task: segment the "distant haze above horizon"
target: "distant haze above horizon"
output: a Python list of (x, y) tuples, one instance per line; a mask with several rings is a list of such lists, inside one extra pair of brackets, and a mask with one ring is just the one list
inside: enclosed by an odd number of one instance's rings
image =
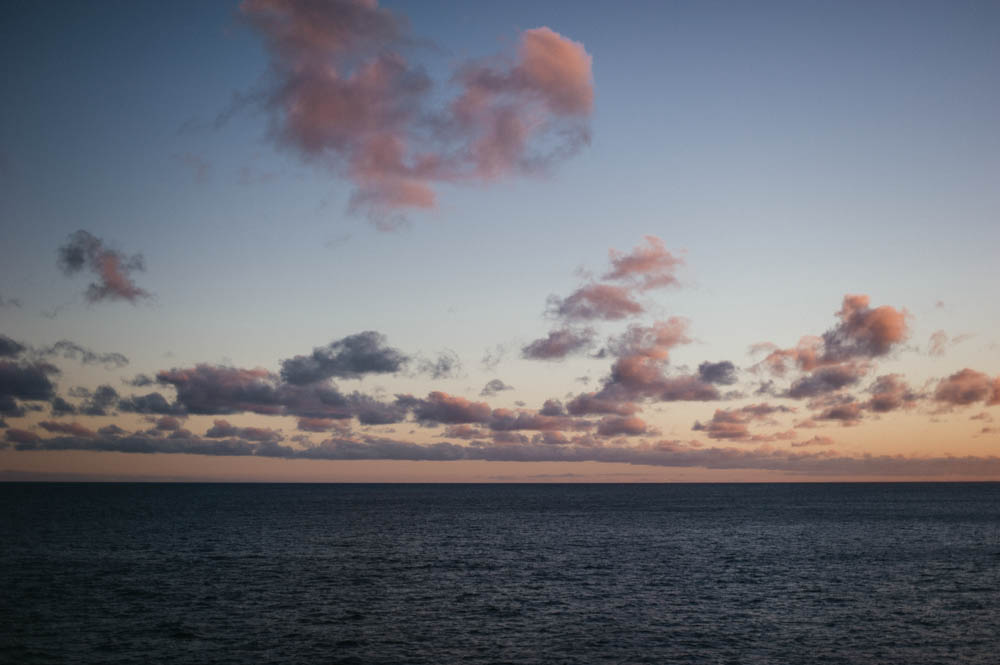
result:
[(11, 3), (0, 30), (5, 76), (0, 150), (0, 480), (169, 480), (311, 482), (600, 482), (1000, 480), (1000, 187), (1000, 5), (990, 2), (864, 3), (507, 2), (503, 3), (247, 0), (241, 2)]

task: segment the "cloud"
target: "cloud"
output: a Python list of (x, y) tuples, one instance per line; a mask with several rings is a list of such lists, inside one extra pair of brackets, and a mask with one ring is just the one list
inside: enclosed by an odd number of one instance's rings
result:
[(933, 332), (930, 337), (928, 345), (928, 355), (940, 357), (945, 355), (947, 349), (970, 339), (975, 335), (968, 334), (962, 334), (950, 339), (943, 329)]
[(23, 305), (22, 301), (16, 298), (8, 298), (6, 299), (0, 296), (0, 308), (10, 307), (14, 307), (20, 309)]
[(181, 422), (178, 418), (171, 416), (162, 416), (153, 420), (156, 430), (163, 431), (177, 431), (181, 429)]
[(78, 413), (76, 407), (60, 396), (55, 396), (51, 401), (50, 408), (53, 416), (59, 416)]
[(0, 413), (8, 415), (20, 415), (21, 410), (15, 400), (28, 401), (48, 401), (55, 396), (55, 387), (49, 377), (58, 374), (59, 370), (51, 364), (40, 362), (19, 362), (8, 360), (0, 360)]
[(597, 428), (597, 435), (608, 437), (615, 436), (635, 436), (647, 434), (647, 423), (640, 418), (635, 416), (620, 417), (622, 416), (606, 416), (599, 421)]
[(661, 381), (655, 382), (649, 386), (643, 386), (647, 390), (651, 389), (655, 391), (651, 395), (656, 401), (712, 401), (721, 399), (721, 395), (713, 385), (706, 383), (696, 376), (678, 376), (676, 377), (666, 377)]
[(58, 253), (60, 267), (66, 275), (72, 275), (87, 270), (97, 279), (89, 285), (85, 295), (89, 302), (94, 303), (106, 300), (123, 300), (134, 303), (141, 299), (151, 298), (151, 294), (137, 286), (132, 279), (132, 273), (145, 270), (144, 260), (141, 254), (135, 254), (129, 257), (115, 250), (108, 249), (100, 239), (83, 230), (70, 235), (68, 242), (59, 248)]
[(831, 437), (817, 435), (808, 440), (804, 440), (790, 443), (792, 447), (805, 447), (826, 446), (835, 445), (835, 441)]
[(38, 353), (44, 356), (59, 356), (63, 358), (79, 360), (83, 365), (102, 365), (108, 369), (126, 367), (129, 363), (129, 359), (119, 352), (97, 353), (71, 341), (61, 340), (50, 346), (39, 349)]
[[(289, 415), (305, 418), (349, 419), (356, 416), (362, 424), (369, 425), (399, 422), (405, 418), (409, 407), (401, 402), (383, 402), (359, 392), (345, 393), (322, 381), (299, 385), (283, 382), (279, 376), (261, 368), (248, 369), (202, 364), (193, 367), (164, 370), (157, 374), (157, 382), (174, 386), (177, 395), (175, 403), (171, 403), (159, 393), (130, 397), (119, 401), (120, 410), (142, 413), (224, 415), (248, 412), (266, 415)], [(303, 369), (303, 364), (295, 364), (296, 378), (315, 376), (333, 370), (352, 375), (362, 367), (372, 368), (371, 357), (364, 354), (343, 356), (335, 352), (316, 367)], [(382, 359), (386, 356), (379, 352), (374, 355)]]
[(776, 413), (794, 413), (796, 409), (783, 405), (774, 405), (767, 403), (748, 404), (739, 410), (753, 419), (764, 419)]
[(888, 354), (908, 337), (906, 321), (909, 313), (889, 306), (869, 307), (869, 298), (865, 295), (846, 295), (836, 316), (840, 319), (839, 323), (819, 337), (810, 336), (802, 337), (795, 348), (781, 349), (769, 343), (754, 344), (750, 352), (769, 351), (768, 355), (758, 364), (758, 368), (763, 368), (778, 376), (785, 376), (790, 363), (800, 371), (809, 373), (795, 380), (784, 395), (793, 398), (808, 398), (838, 390), (858, 382), (870, 368), (873, 360)]
[(563, 299), (554, 296), (549, 299), (549, 312), (555, 316), (568, 320), (599, 320), (614, 321), (637, 315), (644, 311), (642, 305), (633, 299), (628, 288), (605, 284), (595, 283), (580, 287), (569, 296)]
[(750, 435), (748, 424), (749, 418), (742, 414), (729, 410), (717, 409), (711, 420), (704, 424), (697, 420), (692, 427), (692, 431), (704, 431), (709, 438), (716, 439), (748, 439)]
[(731, 385), (737, 382), (736, 371), (735, 365), (730, 361), (722, 361), (713, 363), (707, 361), (701, 363), (698, 367), (698, 374), (700, 379), (705, 382), (722, 385)]
[(556, 445), (562, 445), (570, 443), (570, 439), (563, 432), (547, 430), (534, 435), (531, 439), (532, 444)]
[(639, 245), (627, 254), (613, 250), (609, 252), (612, 269), (602, 277), (605, 279), (629, 282), (635, 288), (642, 291), (678, 284), (675, 274), (676, 269), (683, 264), (683, 260), (671, 254), (666, 248), (662, 240), (653, 236), (645, 236), (645, 245)]
[(178, 401), (186, 411), (195, 414), (224, 414), (248, 411), (259, 413), (280, 413), (282, 407), (277, 390), (275, 375), (263, 369), (242, 369), (204, 364), (199, 364), (192, 368), (178, 368), (160, 371), (157, 375), (158, 382), (172, 385), (176, 389)]
[(513, 390), (512, 386), (505, 384), (501, 379), (493, 379), (488, 382), (480, 392), (480, 396), (491, 397), (503, 391)]
[(146, 387), (154, 384), (155, 380), (151, 377), (145, 374), (140, 373), (129, 379), (123, 379), (123, 383), (135, 387)]
[(420, 422), (426, 424), (457, 424), (488, 423), (492, 414), (490, 407), (484, 402), (472, 402), (464, 398), (433, 390), (424, 400), (410, 396), (401, 396), (397, 398), (397, 402), (412, 410), (415, 418)]
[(49, 432), (88, 438), (96, 436), (94, 432), (88, 428), (78, 423), (63, 423), (51, 421), (42, 421), (37, 424), (42, 428)]
[(18, 355), (25, 351), (27, 347), (24, 345), (4, 335), (0, 335), (0, 357), (13, 357)]
[[(346, 378), (358, 378), (369, 373), (394, 373), (400, 371), (408, 359), (402, 352), (387, 345), (385, 336), (375, 331), (365, 331), (336, 340), (325, 346), (315, 348), (309, 356), (296, 356), (281, 362), (281, 377), (285, 382), (296, 385), (302, 385), (324, 381), (333, 377)], [(446, 359), (431, 368), (435, 371), (450, 371), (452, 367), (451, 360), (441, 356)]]
[(560, 360), (571, 354), (585, 350), (592, 346), (595, 333), (592, 328), (577, 329), (567, 328), (560, 328), (550, 331), (546, 337), (535, 340), (522, 348), (522, 356), (529, 359), (544, 360)]
[(906, 322), (907, 312), (888, 306), (881, 306), (873, 309), (869, 307), (869, 297), (865, 295), (845, 295), (841, 309), (836, 315), (842, 320), (837, 327), (825, 333), (823, 339), (825, 348), (823, 358), (826, 362), (836, 362), (860, 357), (869, 358), (883, 356), (889, 353), (893, 347), (906, 339), (908, 334)]
[(58, 451), (67, 450), (82, 450), (108, 452), (154, 454), (189, 454), (223, 456), (245, 456), (258, 454), (281, 458), (283, 452), (292, 450), (271, 442), (262, 443), (235, 439), (212, 440), (198, 437), (188, 432), (177, 432), (168, 437), (153, 436), (139, 432), (130, 435), (119, 428), (110, 431), (103, 427), (95, 437), (62, 436), (44, 439), (36, 436), (31, 439), (19, 436), (15, 443), (18, 450)]
[(20, 445), (30, 445), (39, 441), (41, 437), (33, 432), (27, 430), (16, 428), (7, 428), (5, 435), (6, 441)]
[(942, 330), (937, 330), (930, 336), (928, 353), (933, 356), (943, 356), (947, 347), (948, 339), (948, 335)]
[(573, 415), (600, 415), (605, 414), (626, 416), (631, 415), (639, 411), (639, 406), (629, 401), (615, 396), (603, 395), (602, 392), (596, 392), (582, 393), (576, 396), (566, 404), (566, 411)]
[(453, 378), (459, 375), (462, 368), (462, 364), (457, 354), (450, 350), (442, 351), (434, 360), (421, 359), (418, 363), (418, 372), (429, 375), (433, 379)]
[(407, 406), (399, 401), (392, 403), (383, 402), (370, 396), (355, 392), (350, 395), (348, 399), (349, 409), (358, 419), (362, 425), (376, 425), (397, 423), (403, 421), (407, 414)]
[(508, 349), (506, 345), (502, 344), (497, 344), (491, 349), (486, 349), (481, 360), (481, 364), (485, 370), (491, 372), (496, 369), (496, 368), (506, 354)]
[(78, 410), (82, 414), (94, 416), (102, 416), (107, 415), (109, 410), (117, 404), (119, 400), (119, 396), (116, 390), (110, 386), (105, 384), (98, 387), (80, 406)]
[(367, 0), (333, 0), (322, 4), (307, 0), (245, 0), (241, 5), (242, 16), (264, 37), (271, 60), (271, 84), (263, 96), (274, 115), (277, 138), (308, 160), (328, 166), (352, 180), (356, 187), (351, 202), (352, 209), (367, 209), (378, 227), (386, 231), (394, 226), (392, 211), (435, 206), (434, 186), (442, 182), (486, 181), (517, 173), (530, 173), (571, 155), (590, 140), (587, 119), (594, 101), (590, 58), (582, 46), (545, 27), (523, 31), (514, 60), (508, 64), (482, 61), (461, 63), (453, 77), (459, 94), (442, 108), (430, 109), (430, 103), (438, 98), (430, 78), (403, 55), (416, 44), (402, 17)]
[(603, 387), (595, 396), (602, 401), (632, 402), (643, 399), (652, 399), (656, 401), (705, 401), (719, 399), (720, 395), (717, 389), (697, 376), (689, 375), (667, 376), (665, 372), (670, 352), (674, 347), (691, 341), (687, 334), (688, 320), (673, 316), (670, 320), (654, 322), (650, 327), (632, 325), (617, 338), (609, 340), (607, 351), (617, 357), (611, 367), (611, 374), (603, 381)]
[(971, 369), (965, 368), (939, 381), (934, 393), (934, 400), (953, 406), (964, 406), (978, 402), (983, 402), (989, 406), (1000, 404), (1000, 377), (992, 378), (983, 373)]
[(580, 430), (591, 428), (591, 423), (585, 420), (572, 418), (562, 415), (549, 416), (525, 411), (515, 411), (508, 409), (494, 409), (488, 421), (489, 429), (496, 431), (505, 431), (526, 430), (549, 431), (568, 429)]
[(688, 336), (689, 321), (681, 317), (672, 317), (667, 320), (654, 322), (651, 326), (630, 325), (618, 338), (609, 341), (609, 352), (620, 357), (641, 357), (659, 361), (668, 359), (670, 351), (676, 346), (688, 344), (692, 341)]
[(477, 427), (466, 424), (449, 425), (441, 435), (444, 438), (455, 438), (469, 440), (485, 438), (486, 433)]
[(249, 441), (264, 442), (274, 442), (281, 441), (283, 437), (280, 432), (269, 428), (243, 427), (239, 427), (235, 426), (223, 419), (215, 419), (210, 429), (206, 431), (205, 437), (214, 439), (225, 438), (237, 438)]
[(878, 377), (869, 389), (872, 396), (865, 406), (874, 411), (880, 413), (890, 412), (898, 409), (911, 407), (921, 397), (910, 388), (899, 374), (891, 374)]
[(561, 402), (555, 399), (548, 399), (543, 403), (543, 407), (539, 411), (539, 415), (552, 416), (561, 416), (566, 415), (567, 411)]
[(805, 376), (800, 378), (793, 382), (787, 392), (787, 396), (796, 399), (809, 398), (838, 390), (855, 384), (868, 372), (868, 365), (847, 363), (846, 364), (822, 367)]
[[(674, 270), (682, 262), (668, 252), (660, 239), (646, 235), (645, 245), (637, 246), (628, 254), (611, 249), (609, 253), (612, 269), (604, 275), (604, 279), (622, 282), (621, 285), (591, 282), (578, 288), (565, 298), (550, 295), (547, 305), (547, 314), (560, 320), (562, 325), (550, 332), (546, 338), (537, 339), (522, 349), (522, 357), (547, 360), (562, 359), (571, 353), (590, 348), (595, 334), (592, 328), (576, 330), (569, 326), (578, 321), (616, 321), (642, 314), (646, 309), (635, 298), (635, 293), (676, 283)], [(659, 327), (673, 325), (682, 320), (675, 317), (669, 322), (654, 324)], [(656, 334), (658, 330), (651, 327), (650, 332)], [(599, 355), (608, 352), (603, 349)]]
[(335, 429), (341, 424), (340, 420), (329, 418), (299, 418), (297, 425), (297, 429), (301, 431), (316, 432), (327, 432)]
[(186, 410), (182, 404), (169, 402), (160, 392), (153, 392), (145, 395), (133, 395), (129, 397), (120, 399), (118, 403), (118, 409), (125, 412), (148, 414), (171, 414), (180, 415), (186, 413)]
[(774, 405), (767, 403), (756, 403), (733, 409), (716, 409), (711, 419), (704, 424), (699, 421), (694, 422), (692, 431), (704, 431), (709, 438), (716, 439), (741, 440), (768, 440), (781, 437), (752, 435), (749, 429), (749, 423), (756, 421), (764, 421), (772, 424), (776, 424), (772, 416), (779, 413), (792, 413), (795, 409), (782, 405)]
[(852, 401), (831, 406), (825, 409), (819, 414), (813, 417), (816, 420), (827, 420), (838, 421), (846, 426), (858, 424), (862, 419), (861, 405)]
[[(270, 442), (256, 442), (239, 439), (208, 439), (189, 434), (167, 438), (149, 436), (143, 433), (127, 434), (118, 428), (117, 432), (100, 433), (95, 437), (62, 436), (44, 439), (29, 431), (8, 429), (5, 437), (20, 450), (90, 450), (111, 452), (275, 457), (288, 459), (369, 460), (452, 460), (581, 462), (585, 461), (685, 468), (732, 469), (755, 469), (785, 472), (807, 476), (835, 476), (956, 477), (979, 478), (1000, 476), (1000, 456), (964, 456), (910, 457), (899, 455), (875, 455), (843, 456), (829, 450), (810, 452), (764, 445), (758, 448), (708, 447), (688, 442), (666, 440), (619, 446), (617, 438), (606, 444), (579, 445), (568, 442), (553, 445), (559, 437), (553, 433), (547, 443), (544, 436), (528, 441), (518, 435), (502, 437), (510, 443), (473, 442), (469, 445), (446, 443), (422, 444), (370, 436), (358, 438), (334, 437), (312, 447), (299, 448)], [(804, 444), (809, 446), (826, 447), (833, 443), (824, 437), (815, 437)]]

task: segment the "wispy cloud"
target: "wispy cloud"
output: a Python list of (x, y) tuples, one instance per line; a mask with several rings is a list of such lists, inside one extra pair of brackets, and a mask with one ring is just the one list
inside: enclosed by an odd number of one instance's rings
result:
[(85, 296), (89, 302), (94, 303), (109, 300), (123, 300), (134, 303), (142, 299), (150, 298), (151, 294), (135, 284), (131, 273), (144, 271), (145, 265), (141, 253), (128, 256), (105, 246), (104, 241), (83, 230), (79, 230), (70, 236), (66, 244), (60, 247), (58, 253), (58, 264), (66, 275), (73, 275), (85, 271), (90, 273), (96, 279), (88, 286)]

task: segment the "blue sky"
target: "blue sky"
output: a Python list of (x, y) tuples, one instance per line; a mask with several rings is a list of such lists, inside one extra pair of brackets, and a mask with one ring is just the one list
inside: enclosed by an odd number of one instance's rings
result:
[[(437, 389), (475, 401), (485, 381), (498, 377), (516, 388), (489, 401), (492, 407), (539, 409), (544, 400), (595, 389), (608, 371), (608, 359), (580, 357), (545, 363), (520, 357), (519, 349), (556, 325), (545, 313), (549, 295), (564, 297), (582, 284), (580, 268), (600, 277), (611, 249), (627, 252), (652, 235), (685, 260), (675, 286), (644, 295), (643, 323), (686, 316), (694, 343), (671, 350), (671, 372), (725, 359), (739, 367), (747, 400), (752, 387), (750, 344), (769, 341), (784, 349), (832, 327), (844, 294), (869, 294), (871, 303), (908, 311), (907, 337), (856, 385), (855, 399), (882, 371), (904, 374), (927, 402), (893, 418), (906, 437), (865, 436), (866, 423), (828, 431), (845, 452), (988, 452), (982, 439), (952, 447), (973, 435), (929, 435), (907, 448), (920, 423), (972, 416), (940, 413), (935, 384), (965, 367), (992, 377), (1000, 371), (995, 338), (1000, 156), (1000, 8), (991, 2), (883, 3), (380, 3), (383, 10), (409, 21), (401, 53), (435, 82), (428, 105), (441, 108), (461, 91), (451, 76), (463, 64), (495, 56), (510, 64), (525, 31), (544, 26), (581, 45), (592, 60), (593, 105), (586, 115), (591, 144), (542, 172), (435, 182), (436, 207), (395, 211), (410, 223), (387, 234), (348, 206), (357, 183), (279, 138), (283, 111), (258, 102), (273, 83), (265, 31), (246, 21), (238, 3), (11, 3), (3, 10), (0, 210), (5, 241), (0, 252), (0, 298), (21, 303), (0, 309), (0, 333), (39, 349), (65, 338), (91, 349), (122, 352), (131, 360), (122, 377), (205, 363), (279, 371), (279, 362), (363, 330), (379, 330), (393, 347), (429, 358), (449, 349), (461, 360), (461, 371), (438, 382), (413, 374), (347, 379), (346, 388), (420, 395)], [(80, 228), (125, 254), (142, 253), (147, 268), (133, 277), (151, 299), (88, 303), (82, 295), (88, 280), (59, 272), (57, 250)], [(690, 423), (736, 403), (644, 403), (643, 417), (671, 440), (691, 438)], [(127, 395), (119, 377), (69, 362), (58, 382), (58, 390), (111, 383)], [(942, 356), (928, 356), (929, 336), (938, 329), (960, 340)], [(33, 412), (7, 425), (36, 433), (44, 413)], [(479, 361), (499, 344), (508, 352), (493, 371)], [(600, 337), (618, 334), (629, 320), (600, 323)], [(4, 466), (17, 469), (26, 452), (3, 450)], [(64, 471), (75, 465), (48, 451), (40, 457)]]

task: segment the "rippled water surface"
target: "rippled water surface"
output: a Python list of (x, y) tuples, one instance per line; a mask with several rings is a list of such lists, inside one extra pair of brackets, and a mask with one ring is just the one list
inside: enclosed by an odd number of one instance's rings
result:
[(297, 662), (352, 663), (990, 663), (1000, 663), (1000, 484), (690, 485), (332, 485), (0, 484), (0, 661), (16, 663), (284, 663)]

